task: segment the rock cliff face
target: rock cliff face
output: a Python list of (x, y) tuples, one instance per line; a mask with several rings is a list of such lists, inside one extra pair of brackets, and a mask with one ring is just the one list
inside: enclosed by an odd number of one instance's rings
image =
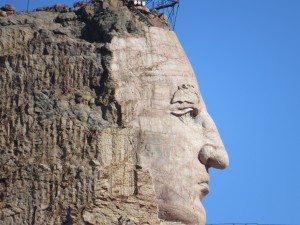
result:
[[(0, 116), (0, 144), (1, 148), (0, 169), (0, 224), (122, 224), (127, 221), (137, 225), (143, 222), (155, 223), (157, 212), (152, 184), (148, 173), (136, 167), (136, 142), (132, 131), (123, 124), (121, 108), (115, 99), (115, 86), (108, 74), (110, 70), (109, 66), (112, 52), (106, 46), (113, 36), (131, 35), (136, 36), (143, 35), (142, 25), (127, 8), (109, 9), (102, 13), (95, 14), (94, 4), (89, 4), (74, 12), (57, 13), (53, 12), (35, 12), (16, 15), (0, 19), (0, 85), (1, 91)], [(92, 214), (95, 209), (98, 214)]]
[[(64, 6), (44, 7), (35, 12), (19, 13), (0, 18), (0, 162), (0, 225), (27, 224), (33, 225), (52, 224), (167, 224), (166, 220), (191, 224), (205, 223), (205, 213), (200, 204), (198, 190), (197, 199), (198, 203), (190, 208), (188, 199), (195, 194), (176, 184), (186, 180), (176, 180), (172, 174), (183, 175), (169, 166), (173, 162), (182, 172), (178, 158), (187, 158), (187, 168), (192, 167), (194, 160), (205, 168), (210, 156), (207, 150), (204, 155), (205, 163), (199, 163), (198, 153), (201, 147), (197, 148), (197, 154), (187, 153), (186, 147), (182, 147), (182, 153), (176, 153), (174, 158), (165, 149), (176, 149), (176, 140), (181, 143), (192, 138), (180, 139), (176, 129), (184, 130), (188, 123), (201, 111), (205, 113), (206, 109), (198, 90), (196, 80), (191, 67), (174, 33), (169, 30), (163, 17), (143, 7), (138, 9), (122, 6), (121, 1), (110, 1), (104, 9), (96, 3), (80, 3), (73, 9)], [(165, 187), (161, 179), (169, 180), (171, 184), (181, 190), (175, 193), (187, 192), (187, 196), (181, 195), (183, 200), (170, 198), (168, 193), (174, 193), (169, 187)], [(207, 128), (210, 133), (217, 131), (214, 125), (202, 120), (201, 129)], [(222, 149), (220, 155), (225, 156), (225, 160), (218, 158), (218, 164), (207, 166), (223, 167), (227, 164), (226, 155)], [(188, 102), (190, 110), (179, 113), (183, 108), (176, 105)], [(176, 210), (171, 211), (164, 207), (166, 203), (174, 202)], [(200, 190), (202, 198), (209, 191), (205, 188)], [(192, 123), (192, 131), (187, 131), (185, 135), (197, 131)], [(180, 99), (185, 95), (194, 100), (185, 100)], [(164, 116), (175, 121), (168, 124)], [(191, 119), (185, 117), (186, 112), (191, 115)], [(172, 175), (160, 177), (159, 173)], [(202, 109), (195, 105), (201, 103)], [(223, 145), (218, 141), (218, 147)], [(178, 121), (183, 124), (175, 125)]]

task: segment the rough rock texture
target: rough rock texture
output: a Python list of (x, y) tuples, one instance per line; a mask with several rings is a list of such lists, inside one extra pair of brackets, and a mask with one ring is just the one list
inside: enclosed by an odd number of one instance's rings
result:
[(0, 225), (16, 224), (133, 224), (205, 224), (205, 212), (200, 201), (208, 192), (207, 167), (224, 168), (228, 163), (228, 158), (214, 124), (207, 113), (199, 92), (193, 71), (176, 36), (166, 25), (166, 21), (155, 11), (151, 12), (145, 8), (138, 9), (121, 6), (121, 1), (108, 1), (109, 8), (101, 8), (97, 3), (77, 4), (73, 9), (60, 5), (42, 8), (35, 12), (20, 13), (0, 18), (0, 195)]
[(2, 7), (0, 5), (0, 17), (6, 17), (15, 13), (15, 11), (16, 11), (14, 6), (10, 4), (6, 4), (6, 5)]

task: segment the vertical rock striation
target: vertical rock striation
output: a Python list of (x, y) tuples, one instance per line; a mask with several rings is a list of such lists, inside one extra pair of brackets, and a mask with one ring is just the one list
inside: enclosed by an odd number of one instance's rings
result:
[(118, 225), (205, 224), (205, 211), (200, 201), (208, 192), (209, 177), (206, 169), (210, 167), (225, 168), (228, 163), (228, 157), (216, 128), (207, 111), (198, 89), (194, 72), (176, 36), (169, 28), (164, 16), (154, 10), (150, 11), (145, 7), (129, 7), (122, 5), (127, 1), (107, 0), (103, 4), (79, 2), (72, 9), (64, 5), (40, 8), (33, 12), (20, 12), (0, 18), (0, 218), (0, 225), (54, 225), (58, 224), (67, 225), (113, 224)]
[(111, 81), (109, 65), (112, 53), (107, 47), (113, 36), (143, 36), (143, 24), (125, 7), (98, 11), (97, 5), (90, 3), (74, 9), (57, 12), (50, 7), (34, 12), (17, 14), (0, 19), (0, 149), (1, 153), (0, 164), (0, 225), (17, 224), (128, 224), (157, 223), (157, 210), (154, 191), (149, 173), (136, 166), (136, 142), (135, 131), (123, 125), (121, 107), (115, 99), (115, 84)]

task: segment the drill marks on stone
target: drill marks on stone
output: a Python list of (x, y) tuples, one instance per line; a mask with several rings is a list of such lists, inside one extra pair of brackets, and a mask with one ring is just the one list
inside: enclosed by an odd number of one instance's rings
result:
[(134, 133), (133, 131), (129, 129), (110, 128), (104, 130), (100, 133), (96, 134), (100, 136), (96, 144), (97, 148), (96, 153), (96, 159), (101, 165), (106, 166), (118, 162), (122, 162), (124, 161), (134, 163), (133, 156), (136, 146), (133, 145)]

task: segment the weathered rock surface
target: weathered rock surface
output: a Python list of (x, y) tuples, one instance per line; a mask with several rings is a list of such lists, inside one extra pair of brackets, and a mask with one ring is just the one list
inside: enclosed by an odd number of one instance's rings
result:
[[(200, 201), (208, 192), (207, 187), (198, 189), (201, 182), (208, 183), (207, 167), (224, 168), (229, 161), (216, 129), (207, 112), (199, 92), (193, 71), (175, 34), (166, 25), (166, 21), (156, 12), (123, 7), (113, 1), (108, 3), (111, 8), (101, 9), (96, 3), (76, 4), (74, 10), (61, 5), (42, 8), (35, 12), (20, 13), (0, 18), (0, 212), (0, 224), (134, 224), (205, 224), (205, 212)], [(192, 190), (186, 190), (190, 185)]]
[(6, 5), (2, 7), (0, 5), (0, 17), (6, 17), (15, 13), (15, 11), (16, 11), (14, 6), (10, 4), (6, 4)]

